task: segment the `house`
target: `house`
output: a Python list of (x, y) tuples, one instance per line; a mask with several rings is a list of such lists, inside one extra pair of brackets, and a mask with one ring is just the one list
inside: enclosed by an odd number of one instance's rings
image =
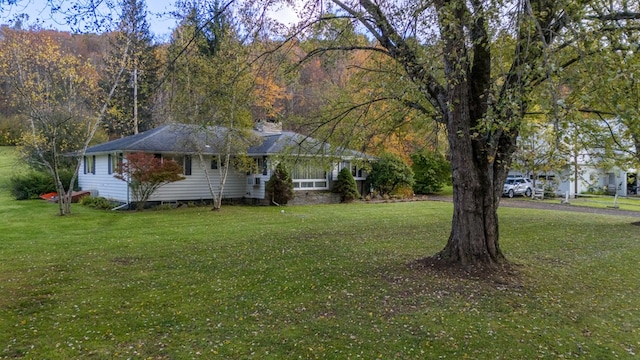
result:
[[(83, 159), (78, 179), (80, 189), (92, 192), (92, 196), (99, 196), (125, 204), (133, 202), (127, 182), (114, 177), (118, 165), (125, 157), (126, 153), (143, 152), (152, 154), (163, 159), (173, 159), (183, 166), (184, 180), (164, 185), (153, 194), (149, 202), (172, 202), (208, 201), (212, 199), (207, 174), (216, 195), (219, 189), (223, 163), (219, 157), (225, 152), (221, 150), (235, 148), (255, 163), (250, 172), (229, 167), (222, 198), (229, 202), (243, 202), (268, 205), (265, 192), (265, 185), (278, 162), (286, 162), (293, 179), (295, 195), (294, 202), (335, 202), (337, 197), (329, 192), (338, 173), (344, 167), (351, 169), (360, 191), (364, 190), (366, 172), (360, 165), (372, 158), (360, 152), (334, 147), (297, 133), (262, 128), (240, 135), (221, 127), (200, 127), (193, 125), (169, 124), (141, 133), (111, 141), (88, 148)], [(226, 142), (235, 133), (235, 140)]]
[[(637, 176), (638, 170), (633, 168), (624, 168), (620, 165), (616, 165), (614, 161), (609, 160), (595, 149), (589, 149), (566, 159), (561, 167), (554, 170), (546, 172), (541, 171), (536, 174), (536, 181), (544, 183), (551, 187), (557, 195), (562, 196), (569, 194), (570, 198), (578, 194), (593, 192), (598, 193), (602, 192), (610, 195), (627, 196), (633, 196), (638, 195), (638, 181)], [(531, 177), (530, 175), (516, 170), (511, 170), (508, 175)], [(622, 153), (619, 158), (625, 158)]]
[[(512, 162), (513, 168), (508, 175), (529, 177), (538, 184), (544, 184), (548, 191), (552, 191), (561, 196), (573, 196), (584, 193), (605, 193), (610, 195), (627, 196), (638, 196), (638, 173), (635, 143), (624, 135), (629, 133), (627, 128), (618, 118), (604, 119), (588, 122), (589, 131), (584, 132), (579, 128), (585, 124), (569, 126), (558, 133), (557, 124), (531, 123), (527, 136), (518, 139), (518, 149)], [(608, 143), (611, 138), (615, 139), (615, 145)]]

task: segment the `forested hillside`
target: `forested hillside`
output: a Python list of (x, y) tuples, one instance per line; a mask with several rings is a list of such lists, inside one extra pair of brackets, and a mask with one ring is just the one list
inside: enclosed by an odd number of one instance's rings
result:
[[(245, 53), (247, 90), (251, 95), (244, 96), (241, 106), (246, 110), (252, 123), (263, 121), (281, 123), (284, 128), (371, 153), (392, 152), (408, 160), (412, 153), (425, 148), (443, 147), (445, 143), (433, 122), (420, 113), (386, 100), (411, 95), (404, 89), (395, 89), (391, 80), (385, 78), (384, 73), (394, 71), (393, 66), (387, 59), (362, 51), (341, 55), (327, 54), (310, 57), (310, 51), (328, 41), (322, 31), (318, 30), (302, 38), (279, 42), (269, 40), (262, 43), (238, 43), (234, 53)], [(204, 45), (193, 46), (194, 39), (203, 44), (210, 42), (205, 31), (197, 35), (191, 28), (198, 19), (186, 19), (176, 30), (169, 43), (154, 43), (148, 34), (142, 36), (145, 46), (140, 46), (136, 53), (142, 59), (139, 63), (143, 68), (137, 69), (138, 93), (137, 115), (134, 111), (133, 69), (126, 69), (93, 143), (129, 135), (170, 122), (198, 122), (198, 116), (216, 116), (214, 111), (203, 111), (204, 106), (223, 107), (225, 99), (212, 79), (220, 79), (225, 75), (218, 73), (207, 74), (207, 66), (226, 61), (221, 53), (203, 55)], [(2, 25), (0, 35), (4, 44), (18, 33), (37, 41), (48, 41), (59, 46), (61, 52), (91, 65), (98, 75), (104, 98), (118, 69), (124, 33), (80, 34), (40, 29), (17, 29)], [(11, 88), (12, 79), (4, 76), (1, 81), (0, 145), (14, 145), (18, 143), (30, 111), (17, 99), (18, 95)], [(356, 104), (371, 94), (378, 94), (380, 101), (372, 101), (364, 108), (356, 108)], [(360, 70), (364, 68), (379, 68), (381, 76), (373, 78)], [(363, 45), (373, 45), (366, 37), (354, 34)], [(222, 69), (218, 67), (217, 71), (227, 71), (229, 77), (235, 76), (234, 69)], [(275, 56), (264, 57), (264, 53), (274, 49), (279, 53)], [(198, 103), (189, 102), (199, 97), (208, 98)], [(320, 126), (332, 122), (337, 124), (328, 128)], [(221, 98), (215, 105), (204, 102), (213, 103), (216, 96)], [(133, 130), (135, 119), (139, 130)]]

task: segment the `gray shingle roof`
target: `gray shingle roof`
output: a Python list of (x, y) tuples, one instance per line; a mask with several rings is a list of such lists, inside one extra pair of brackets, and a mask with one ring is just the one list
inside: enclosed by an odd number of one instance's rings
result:
[(137, 151), (146, 152), (169, 153), (192, 153), (197, 151), (197, 145), (198, 141), (203, 141), (208, 132), (198, 132), (198, 127), (180, 124), (166, 125), (137, 134), (114, 140), (88, 148), (86, 153), (90, 154), (119, 151), (125, 151), (132, 152)]
[[(176, 124), (170, 124), (137, 134), (114, 140), (87, 148), (86, 154), (93, 154), (113, 152), (135, 152), (166, 153), (195, 153), (199, 151), (212, 154), (217, 153), (216, 145), (221, 144), (222, 135), (226, 129), (221, 127), (209, 127), (205, 129), (196, 125)], [(258, 156), (288, 153), (294, 155), (336, 155), (359, 158), (372, 158), (366, 154), (342, 148), (332, 148), (327, 144), (306, 136), (297, 133), (284, 131), (279, 133), (265, 133), (253, 131), (260, 139), (259, 144), (249, 147), (248, 154)]]

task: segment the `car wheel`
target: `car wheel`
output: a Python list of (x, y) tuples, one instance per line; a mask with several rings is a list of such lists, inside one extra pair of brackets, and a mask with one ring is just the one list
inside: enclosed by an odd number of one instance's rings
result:
[(531, 197), (532, 193), (532, 189), (531, 188), (527, 188), (525, 192), (525, 196), (527, 197)]
[(511, 188), (508, 192), (507, 196), (510, 198), (513, 198), (514, 196), (514, 190), (512, 189)]

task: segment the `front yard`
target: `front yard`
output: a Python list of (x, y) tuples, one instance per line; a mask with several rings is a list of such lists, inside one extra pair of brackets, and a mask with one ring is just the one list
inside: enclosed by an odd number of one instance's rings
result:
[(516, 264), (517, 274), (500, 280), (463, 279), (410, 266), (414, 260), (434, 253), (444, 246), (449, 230), (452, 205), (444, 202), (302, 206), (280, 208), (227, 206), (217, 213), (205, 208), (184, 208), (162, 211), (128, 212), (99, 211), (74, 205), (71, 217), (57, 217), (55, 205), (41, 201), (13, 201), (4, 188), (0, 194), (0, 358), (132, 358), (175, 359), (189, 358), (282, 359), (288, 358), (369, 359), (459, 358), (494, 359), (580, 357), (598, 359), (634, 357), (640, 350), (640, 289), (636, 278), (640, 272), (640, 227), (629, 225), (638, 218), (512, 208), (501, 208), (501, 242), (507, 257)]

